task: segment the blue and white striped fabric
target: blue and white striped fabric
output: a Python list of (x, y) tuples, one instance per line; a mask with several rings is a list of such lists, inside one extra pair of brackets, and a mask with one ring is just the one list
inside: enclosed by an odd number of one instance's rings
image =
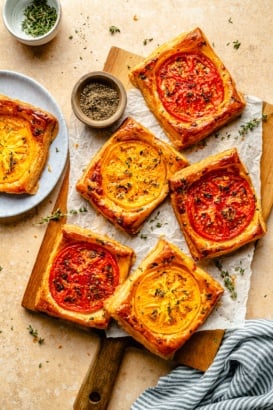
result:
[(132, 406), (130, 410), (273, 410), (273, 321), (260, 319), (246, 321), (243, 328), (226, 331), (222, 344), (212, 364), (205, 373), (184, 366), (180, 366), (173, 370), (170, 374), (159, 379), (158, 385), (143, 392)]

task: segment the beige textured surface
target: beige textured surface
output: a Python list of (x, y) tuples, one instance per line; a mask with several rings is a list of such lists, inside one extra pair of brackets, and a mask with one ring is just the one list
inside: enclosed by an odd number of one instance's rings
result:
[[(63, 18), (61, 32), (50, 44), (37, 48), (29, 48), (13, 40), (0, 21), (1, 69), (14, 70), (34, 78), (47, 88), (61, 108), (69, 125), (71, 111), (70, 98), (73, 85), (79, 77), (89, 71), (102, 69), (110, 47), (114, 45), (144, 56), (159, 44), (180, 33), (198, 26), (202, 28), (236, 80), (239, 89), (251, 95), (255, 95), (272, 104), (273, 100), (273, 50), (272, 46), (273, 28), (272, 21), (273, 9), (271, 0), (243, 0), (239, 1), (213, 0), (169, 0), (160, 2), (156, 0), (62, 0)], [(23, 410), (72, 409), (74, 400), (97, 347), (97, 338), (73, 327), (40, 315), (35, 315), (21, 308), (21, 301), (46, 228), (35, 224), (40, 218), (50, 213), (58, 191), (58, 186), (52, 195), (29, 216), (23, 220), (9, 225), (0, 225), (0, 276), (1, 280), (0, 295), (0, 410)], [(168, 364), (147, 354), (132, 351), (122, 367), (109, 409), (127, 410), (134, 399), (146, 387), (156, 383), (158, 376), (167, 372), (170, 368)], [(273, 277), (271, 268), (273, 264), (273, 216), (268, 221), (268, 234), (258, 245), (254, 262), (254, 273), (249, 299), (248, 317), (273, 318)], [(45, 339), (43, 345), (34, 342), (27, 329), (29, 325), (38, 330), (39, 336)], [(121, 32), (112, 36), (109, 32), (110, 25), (118, 26)], [(233, 46), (235, 40), (242, 44), (236, 51)], [(144, 46), (144, 39), (154, 39)]]

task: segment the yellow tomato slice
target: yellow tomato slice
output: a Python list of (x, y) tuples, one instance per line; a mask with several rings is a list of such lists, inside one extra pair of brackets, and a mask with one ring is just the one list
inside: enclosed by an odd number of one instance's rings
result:
[(102, 181), (103, 189), (107, 196), (115, 203), (125, 208), (131, 209), (144, 206), (153, 201), (160, 195), (166, 180), (166, 166), (161, 153), (157, 148), (151, 146), (143, 141), (132, 140), (116, 144), (108, 149), (105, 155), (102, 167)]
[(31, 150), (31, 141), (30, 137), (31, 133), (28, 122), (23, 119), (17, 118), (15, 119), (8, 116), (2, 116), (0, 119), (0, 174), (2, 181), (7, 180), (11, 182), (19, 180), (21, 176), (28, 170), (33, 158), (30, 156)]
[(134, 296), (134, 308), (137, 316), (144, 326), (148, 327), (151, 331), (166, 334), (172, 334), (183, 331), (183, 329), (188, 328), (190, 323), (194, 320), (200, 309), (201, 303), (200, 289), (198, 283), (192, 274), (181, 266), (172, 266), (173, 267), (152, 270), (141, 277), (141, 278), (135, 289)]

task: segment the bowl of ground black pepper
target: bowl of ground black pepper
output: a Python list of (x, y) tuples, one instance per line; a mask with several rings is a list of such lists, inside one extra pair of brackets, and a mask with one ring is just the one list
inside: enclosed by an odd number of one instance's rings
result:
[(56, 36), (59, 30), (60, 26), (62, 12), (60, 0), (5, 0), (2, 11), (3, 22), (11, 35), (21, 43), (31, 46), (38, 46), (46, 44)]
[(78, 119), (88, 126), (95, 128), (106, 128), (117, 122), (122, 116), (125, 110), (127, 102), (127, 96), (126, 91), (121, 81), (111, 74), (101, 71), (97, 71), (95, 72), (90, 72), (79, 79), (72, 90), (71, 102), (74, 113)]

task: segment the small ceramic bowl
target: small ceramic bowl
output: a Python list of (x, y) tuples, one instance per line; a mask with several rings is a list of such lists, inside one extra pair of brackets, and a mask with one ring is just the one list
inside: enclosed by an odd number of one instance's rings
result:
[(26, 17), (24, 14), (26, 8), (33, 4), (33, 0), (5, 0), (2, 11), (2, 15), (5, 26), (12, 36), (22, 43), (31, 46), (38, 46), (46, 44), (54, 38), (58, 32), (60, 27), (61, 17), (62, 13), (60, 0), (47, 0), (46, 4), (50, 7), (54, 7), (56, 9), (57, 17), (56, 21), (49, 31), (39, 36), (36, 36), (28, 34), (23, 30), (22, 24)]
[(112, 125), (121, 118), (125, 110), (127, 103), (127, 93), (121, 81), (111, 74), (101, 71), (94, 72), (90, 72), (79, 79), (72, 90), (71, 102), (74, 113), (79, 120), (88, 126), (95, 128), (106, 128)]

